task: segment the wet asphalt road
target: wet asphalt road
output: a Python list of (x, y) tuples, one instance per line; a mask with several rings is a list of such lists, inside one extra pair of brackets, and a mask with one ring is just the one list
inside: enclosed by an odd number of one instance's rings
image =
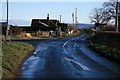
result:
[(86, 44), (88, 42), (84, 34), (83, 36), (71, 37), (73, 38), (58, 39), (40, 40), (33, 40), (30, 42), (29, 40), (29, 43), (34, 44), (36, 47), (35, 51), (23, 64), (21, 70), (22, 78), (119, 78), (120, 72), (120, 65), (116, 63), (111, 61), (104, 58), (98, 54), (97, 54), (88, 48)]

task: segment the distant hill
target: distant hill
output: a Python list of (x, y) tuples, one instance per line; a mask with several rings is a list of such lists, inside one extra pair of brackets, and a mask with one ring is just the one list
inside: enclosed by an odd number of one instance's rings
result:
[(9, 20), (9, 22), (10, 26), (11, 25), (24, 26), (30, 26), (31, 24), (31, 22), (26, 20), (18, 20), (13, 19)]
[(79, 23), (77, 28), (89, 28), (94, 26), (94, 24), (91, 24)]

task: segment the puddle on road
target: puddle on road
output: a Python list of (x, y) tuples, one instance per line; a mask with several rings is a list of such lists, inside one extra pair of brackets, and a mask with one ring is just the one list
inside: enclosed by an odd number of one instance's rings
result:
[(35, 53), (40, 50), (40, 51), (44, 51), (44, 50), (48, 49), (48, 45), (46, 44), (38, 44), (36, 48), (34, 53)]
[(45, 62), (45, 60), (39, 57), (33, 56), (32, 56), (26, 60), (22, 66), (22, 67), (21, 71), (22, 69), (21, 74), (22, 74), (21, 78), (34, 78), (37, 72), (38, 74), (38, 71), (41, 71), (41, 73), (44, 68)]
[(44, 68), (45, 63), (45, 59), (40, 56), (44, 56), (43, 53), (44, 55), (44, 51), (45, 51), (50, 47), (48, 45), (44, 44), (39, 44), (36, 48), (34, 53), (32, 53), (34, 54), (30, 56), (23, 64), (21, 70), (22, 70), (21, 73), (22, 74), (21, 78), (34, 78), (36, 74), (36, 73), (40, 73), (37, 71), (41, 71), (41, 73)]

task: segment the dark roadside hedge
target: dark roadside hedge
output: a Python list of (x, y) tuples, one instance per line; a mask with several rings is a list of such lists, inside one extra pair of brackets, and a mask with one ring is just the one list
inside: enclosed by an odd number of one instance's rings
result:
[(97, 34), (93, 36), (89, 39), (94, 45), (90, 45), (89, 47), (97, 53), (101, 54), (103, 56), (112, 60), (120, 63), (120, 33), (112, 32), (100, 32), (102, 33), (97, 33)]

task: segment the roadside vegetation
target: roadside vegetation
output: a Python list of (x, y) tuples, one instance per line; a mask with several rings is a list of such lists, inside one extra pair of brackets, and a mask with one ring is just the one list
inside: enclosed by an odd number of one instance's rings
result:
[[(120, 50), (119, 43), (120, 45), (119, 41), (119, 37), (115, 36), (120, 34), (118, 33), (119, 34), (110, 33), (112, 34), (109, 33), (104, 33), (104, 35), (102, 34), (96, 35), (90, 38), (91, 44), (88, 46), (97, 53), (103, 56), (116, 62), (120, 63)], [(109, 36), (107, 35), (109, 34)]]
[(103, 3), (101, 7), (97, 8), (94, 8), (91, 12), (89, 17), (92, 23), (95, 23), (95, 27), (91, 29), (93, 31), (93, 35), (95, 35), (90, 38), (91, 43), (90, 48), (94, 50), (96, 52), (110, 59), (120, 63), (120, 45), (119, 47), (120, 43), (120, 6), (119, 8), (120, 4), (120, 1), (118, 0), (119, 1), (113, 0), (109, 0), (111, 1), (107, 1)]
[(32, 45), (26, 43), (18, 42), (2, 42), (2, 77), (5, 78), (13, 78), (17, 76), (19, 76), (19, 70), (20, 66), (25, 59), (26, 58), (31, 54), (34, 49)]

